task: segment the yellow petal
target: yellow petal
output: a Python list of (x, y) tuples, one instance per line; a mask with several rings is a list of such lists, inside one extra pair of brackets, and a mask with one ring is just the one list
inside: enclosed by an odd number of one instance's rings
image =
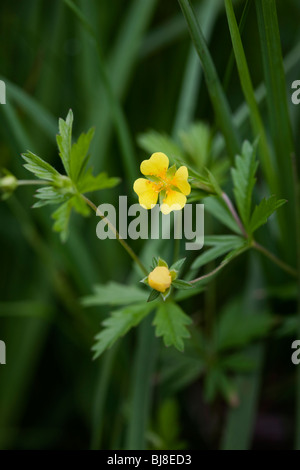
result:
[(172, 211), (175, 210), (181, 210), (185, 205), (187, 200), (185, 195), (179, 192), (173, 190), (169, 190), (166, 197), (163, 202), (161, 206), (161, 212), (164, 214), (168, 214)]
[(189, 183), (188, 182), (188, 171), (187, 167), (183, 166), (181, 166), (176, 172), (172, 182), (174, 186), (178, 187), (179, 190), (185, 195), (189, 195), (191, 191), (191, 188)]
[(164, 177), (169, 165), (169, 160), (167, 156), (163, 153), (161, 152), (155, 152), (148, 160), (144, 160), (141, 164), (140, 169), (142, 174), (147, 175), (151, 175), (160, 177)]
[(167, 267), (158, 266), (149, 274), (148, 279), (149, 286), (156, 290), (163, 293), (164, 292), (170, 287), (172, 281), (170, 273)]
[(158, 197), (158, 193), (155, 189), (155, 184), (146, 179), (142, 178), (140, 178), (135, 181), (133, 188), (136, 193), (139, 197), (139, 202), (142, 207), (146, 209), (150, 209), (154, 206), (156, 205)]

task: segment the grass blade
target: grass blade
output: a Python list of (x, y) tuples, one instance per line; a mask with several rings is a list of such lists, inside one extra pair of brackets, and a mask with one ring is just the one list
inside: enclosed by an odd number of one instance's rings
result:
[(236, 130), (233, 125), (232, 114), (221, 84), (214, 64), (210, 54), (204, 37), (191, 4), (189, 0), (178, 0), (189, 27), (191, 37), (196, 49), (198, 55), (202, 63), (204, 73), (208, 89), (217, 120), (225, 139), (228, 151), (233, 163), (234, 156), (239, 153), (240, 145), (240, 141)]
[(293, 174), (292, 155), (294, 151), (294, 147), (291, 124), (288, 108), (286, 92), (286, 80), (284, 70), (281, 48), (280, 34), (279, 31), (275, 0), (264, 0), (263, 2), (255, 0), (256, 6), (265, 80), (268, 113), (278, 172), (280, 175), (279, 187), (280, 185), (280, 192), (278, 196), (288, 199), (289, 203), (282, 216), (286, 215), (285, 222), (285, 226), (288, 227), (288, 233), (285, 233), (285, 240), (289, 242), (285, 244), (290, 261), (293, 261), (296, 242), (295, 234), (294, 215), (295, 194), (293, 184)]
[(225, 0), (225, 6), (232, 42), (241, 84), (245, 98), (248, 104), (250, 112), (250, 118), (255, 138), (259, 136), (259, 148), (264, 172), (271, 190), (277, 193), (277, 178), (273, 168), (271, 154), (269, 149), (266, 135), (256, 100), (254, 91), (243, 47), (237, 22), (235, 16), (231, 0)]

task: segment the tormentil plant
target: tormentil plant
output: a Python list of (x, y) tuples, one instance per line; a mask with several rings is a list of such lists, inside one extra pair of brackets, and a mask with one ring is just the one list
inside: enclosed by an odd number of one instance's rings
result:
[[(144, 276), (141, 282), (151, 289), (149, 293), (141, 286), (132, 285), (126, 286), (112, 282), (104, 286), (96, 286), (94, 294), (83, 299), (83, 304), (87, 306), (108, 304), (118, 306), (104, 322), (93, 347), (94, 357), (98, 357), (153, 311), (156, 336), (163, 338), (165, 346), (173, 346), (180, 351), (184, 351), (184, 340), (189, 338), (192, 330), (200, 339), (199, 353), (202, 361), (210, 361), (210, 345), (201, 339), (201, 332), (179, 305), (182, 300), (194, 296), (203, 290), (205, 284), (235, 258), (251, 248), (259, 251), (292, 276), (296, 276), (296, 271), (254, 240), (254, 234), (285, 201), (272, 196), (262, 201), (252, 209), (252, 196), (256, 180), (255, 176), (258, 164), (256, 158), (256, 145), (245, 141), (232, 169), (232, 179), (235, 204), (221, 188), (212, 172), (203, 167), (200, 174), (186, 162), (183, 154), (172, 157), (174, 163), (169, 169), (169, 158), (164, 152), (155, 152), (150, 158), (141, 163), (141, 171), (148, 179), (140, 178), (133, 185), (143, 207), (150, 209), (160, 200), (162, 212), (166, 214), (173, 210), (181, 210), (187, 202), (187, 195), (195, 201), (207, 196), (207, 207), (232, 233), (228, 234), (207, 236), (205, 242), (210, 248), (196, 258), (181, 280), (178, 276), (183, 268), (185, 259), (178, 259), (169, 267), (166, 261), (154, 256), (151, 268), (145, 267), (135, 252), (120, 236), (116, 229), (87, 197), (86, 193), (117, 186), (119, 178), (110, 178), (104, 173), (93, 176), (91, 169), (87, 167), (89, 159), (88, 151), (94, 130), (81, 134), (77, 142), (72, 143), (72, 131), (73, 115), (71, 109), (65, 121), (60, 119), (57, 140), (60, 155), (66, 174), (61, 174), (49, 164), (29, 151), (22, 155), (25, 161), (25, 168), (38, 178), (33, 180), (18, 180), (7, 172), (0, 180), (0, 187), (3, 197), (7, 197), (21, 185), (39, 185), (36, 195), (37, 201), (33, 207), (41, 207), (47, 204), (59, 205), (52, 216), (55, 220), (53, 228), (60, 233), (62, 241), (67, 240), (70, 215), (73, 210), (86, 217), (92, 209), (107, 222), (109, 228), (140, 269)], [(221, 365), (217, 363), (218, 379), (214, 381), (216, 369), (210, 366), (205, 377), (207, 398), (212, 399), (218, 391), (229, 401), (234, 400), (233, 387), (228, 377), (228, 371), (234, 369), (234, 351), (227, 351), (222, 341), (222, 324), (217, 322), (214, 329), (219, 338), (217, 346), (225, 357)], [(272, 319), (267, 315), (261, 315), (254, 321), (244, 319), (239, 328), (239, 336), (243, 331), (243, 345), (265, 334), (272, 325)], [(205, 265), (221, 256), (225, 256), (218, 266), (209, 273), (193, 278), (194, 274)], [(231, 324), (238, 320), (230, 319)], [(237, 347), (238, 342), (231, 347)]]

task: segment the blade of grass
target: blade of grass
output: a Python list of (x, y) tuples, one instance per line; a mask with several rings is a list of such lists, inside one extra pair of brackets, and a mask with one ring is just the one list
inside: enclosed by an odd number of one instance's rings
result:
[(256, 0), (255, 4), (256, 6), (265, 80), (268, 114), (278, 171), (280, 178), (279, 182), (280, 192), (277, 196), (287, 198), (289, 202), (286, 209), (281, 215), (285, 217), (284, 224), (289, 229), (285, 233), (285, 251), (287, 254), (290, 262), (294, 260), (294, 254), (296, 243), (294, 217), (294, 209), (295, 199), (293, 173), (292, 159), (291, 157), (294, 151), (294, 147), (291, 124), (288, 108), (286, 90), (286, 80), (285, 76), (282, 56), (280, 34), (279, 30), (275, 0), (265, 0), (262, 2)]
[(6, 449), (10, 447), (14, 439), (14, 434), (6, 431), (13, 426), (17, 430), (17, 424), (24, 409), (30, 386), (34, 376), (39, 360), (39, 356), (44, 344), (48, 330), (49, 324), (42, 319), (32, 318), (19, 319), (17, 323), (14, 321), (10, 324), (7, 333), (7, 337), (1, 337), (7, 343), (7, 363), (1, 371), (0, 392), (0, 449)]
[(204, 73), (208, 89), (217, 120), (225, 139), (228, 152), (232, 162), (233, 162), (235, 156), (240, 150), (240, 139), (234, 126), (231, 111), (218, 76), (216, 69), (210, 54), (203, 34), (198, 22), (193, 8), (189, 0), (178, 0), (188, 25), (191, 37), (196, 49), (198, 55), (202, 63)]
[[(191, 122), (195, 112), (197, 101), (195, 98), (200, 87), (202, 76), (202, 71), (198, 56), (193, 45), (191, 47), (188, 57), (183, 79), (174, 126), (173, 127), (173, 136), (176, 136), (178, 130), (183, 129)], [(208, 41), (222, 4), (222, 1), (217, 0), (217, 1), (212, 2), (208, 0), (201, 4), (201, 8), (197, 17), (202, 18), (203, 24), (203, 32)]]
[[(224, 90), (227, 90), (228, 88), (234, 65), (235, 59), (233, 50), (231, 50), (230, 56), (228, 62), (225, 73), (223, 82), (223, 86)], [(239, 28), (241, 37), (245, 26), (252, 3), (251, 0), (247, 0), (244, 7), (240, 22), (239, 23)]]
[(230, 33), (240, 80), (244, 95), (249, 107), (250, 113), (250, 120), (253, 128), (254, 138), (259, 137), (259, 148), (263, 169), (265, 175), (271, 191), (277, 194), (278, 183), (276, 174), (273, 168), (274, 168), (265, 130), (263, 124), (255, 97), (254, 91), (241, 39), (239, 30), (233, 8), (232, 1), (230, 0), (225, 0), (225, 6)]
[[(122, 101), (129, 83), (129, 80), (136, 62), (139, 57), (139, 48), (146, 30), (151, 20), (157, 0), (145, 0), (141, 2), (138, 0), (134, 0), (131, 4), (125, 17), (123, 25), (116, 36), (116, 44), (113, 49), (107, 62), (108, 66), (109, 77), (114, 95), (117, 100)], [(112, 111), (106, 91), (104, 86), (104, 91), (100, 89), (95, 101), (95, 105), (92, 109), (90, 118), (92, 123), (96, 125), (97, 129), (97, 133), (95, 136), (93, 146), (96, 150), (98, 160), (94, 160), (95, 169), (99, 171), (104, 162), (107, 157), (107, 148), (111, 133), (111, 123)], [(134, 163), (134, 167), (135, 173), (137, 168), (136, 161), (132, 156)], [(101, 113), (98, 112), (101, 108)]]
[(18, 86), (9, 81), (5, 77), (1, 76), (1, 79), (6, 83), (7, 95), (7, 101), (15, 102), (18, 106), (26, 112), (27, 116), (29, 116), (38, 128), (40, 128), (44, 133), (51, 141), (55, 141), (55, 136), (57, 132), (57, 120), (36, 100)]

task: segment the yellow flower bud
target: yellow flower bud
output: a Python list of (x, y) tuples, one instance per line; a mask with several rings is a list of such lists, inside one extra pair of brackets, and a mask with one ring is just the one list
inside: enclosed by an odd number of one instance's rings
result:
[(168, 268), (163, 266), (158, 266), (149, 274), (148, 279), (149, 286), (156, 290), (163, 293), (169, 288), (172, 282), (170, 272)]

